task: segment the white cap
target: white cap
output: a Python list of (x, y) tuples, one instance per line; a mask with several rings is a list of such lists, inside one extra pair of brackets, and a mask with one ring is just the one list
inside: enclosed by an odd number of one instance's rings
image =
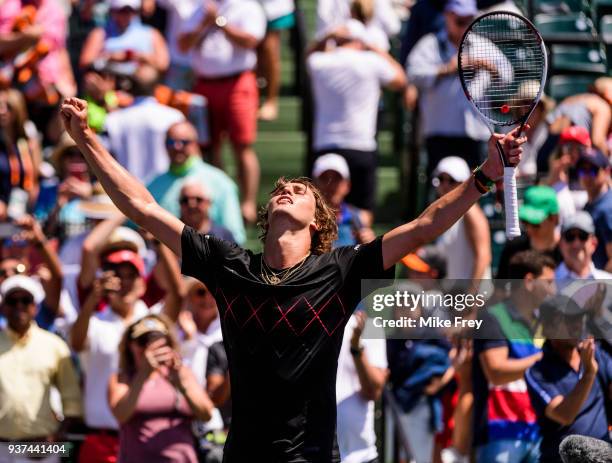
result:
[(129, 249), (137, 253), (142, 256), (146, 253), (146, 243), (142, 236), (135, 230), (125, 226), (121, 226), (114, 229), (107, 240), (106, 244), (104, 246), (104, 252), (107, 252), (111, 250), (124, 249)]
[(120, 9), (126, 7), (130, 7), (135, 10), (140, 10), (141, 8), (142, 1), (140, 0), (109, 0), (109, 5), (111, 9)]
[(45, 298), (45, 293), (43, 288), (39, 281), (31, 277), (23, 275), (16, 275), (6, 279), (0, 286), (0, 293), (3, 300), (12, 292), (18, 290), (24, 290), (32, 295), (36, 304), (40, 304)]
[(470, 168), (464, 159), (457, 156), (450, 156), (442, 159), (433, 171), (433, 176), (437, 176), (443, 173), (447, 174), (457, 182), (462, 182), (468, 179), (471, 174)]
[(348, 165), (345, 159), (338, 154), (332, 153), (328, 153), (317, 158), (313, 167), (313, 178), (317, 178), (326, 171), (332, 170), (340, 174), (343, 179), (348, 180), (350, 179), (350, 173)]

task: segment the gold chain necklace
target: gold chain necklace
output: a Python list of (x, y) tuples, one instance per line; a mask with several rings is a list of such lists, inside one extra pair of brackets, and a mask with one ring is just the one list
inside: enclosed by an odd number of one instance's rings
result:
[(263, 257), (263, 252), (261, 255), (261, 277), (263, 281), (267, 284), (272, 285), (277, 285), (287, 280), (301, 268), (306, 261), (310, 254), (310, 251), (302, 260), (293, 266), (278, 272), (273, 271), (266, 263)]

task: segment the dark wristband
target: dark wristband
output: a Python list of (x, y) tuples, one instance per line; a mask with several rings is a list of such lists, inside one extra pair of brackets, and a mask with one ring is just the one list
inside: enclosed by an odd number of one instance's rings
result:
[(473, 170), (473, 173), (475, 185), (478, 191), (483, 195), (489, 193), (495, 184), (495, 182), (484, 174), (481, 169), (481, 166), (480, 166)]
[(361, 346), (357, 348), (352, 347), (350, 348), (350, 352), (352, 356), (358, 356), (363, 352), (364, 348), (365, 347)]

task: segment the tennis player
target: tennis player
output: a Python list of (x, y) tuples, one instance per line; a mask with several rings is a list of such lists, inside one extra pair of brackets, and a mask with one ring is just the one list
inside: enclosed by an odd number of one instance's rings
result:
[[(335, 437), (336, 416), (335, 387), (338, 356), (345, 324), (361, 298), (361, 282), (365, 279), (393, 279), (395, 262), (416, 248), (434, 239), (456, 222), (504, 171), (492, 137), (489, 143), (489, 157), (478, 172), (451, 192), (436, 201), (417, 219), (392, 230), (368, 244), (330, 249), (336, 235), (335, 214), (325, 203), (320, 193), (307, 179), (279, 180), (261, 214), (263, 253), (258, 255), (210, 235), (200, 234), (160, 207), (142, 184), (121, 167), (103, 147), (87, 124), (87, 102), (69, 97), (61, 107), (63, 122), (113, 202), (130, 219), (153, 234), (182, 258), (182, 272), (203, 281), (216, 298), (221, 317), (223, 336), (229, 362), (233, 410), (232, 423), (225, 449), (224, 462), (309, 463), (340, 462)], [(511, 164), (519, 163), (525, 136), (517, 139), (514, 131), (505, 136), (495, 136), (502, 144)]]

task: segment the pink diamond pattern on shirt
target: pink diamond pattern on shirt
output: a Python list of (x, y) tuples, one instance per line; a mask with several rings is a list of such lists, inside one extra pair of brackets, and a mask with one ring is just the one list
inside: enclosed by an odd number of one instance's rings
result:
[(313, 304), (308, 298), (302, 296), (297, 299), (281, 303), (274, 297), (259, 299), (252, 296), (230, 294), (219, 287), (216, 296), (223, 322), (227, 329), (243, 337), (251, 352), (257, 349), (264, 343), (270, 342), (279, 357), (283, 355), (289, 347), (300, 345), (307, 348), (322, 337), (332, 337), (344, 323), (349, 315), (340, 296), (336, 293), (318, 305)]

